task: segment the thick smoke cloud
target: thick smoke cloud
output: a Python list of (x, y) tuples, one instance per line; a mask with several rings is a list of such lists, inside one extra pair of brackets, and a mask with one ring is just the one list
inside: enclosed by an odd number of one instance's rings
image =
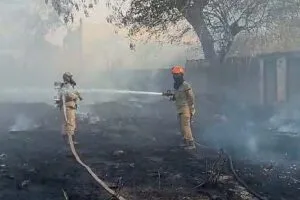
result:
[[(43, 0), (27, 0), (15, 3), (10, 1), (1, 2), (1, 27), (6, 27), (2, 30), (0, 41), (1, 46), (0, 57), (1, 76), (0, 81), (0, 88), (6, 90), (11, 88), (20, 90), (20, 93), (1, 93), (1, 101), (33, 102), (40, 101), (44, 101), (48, 98), (52, 98), (53, 93), (48, 94), (35, 92), (27, 93), (25, 88), (29, 88), (40, 89), (44, 88), (51, 89), (54, 81), (61, 80), (62, 73), (66, 71), (72, 72), (80, 87), (91, 88), (115, 88), (120, 85), (128, 89), (134, 79), (138, 79), (135, 74), (130, 72), (114, 74), (113, 80), (108, 76), (113, 71), (118, 71), (130, 69), (150, 69), (167, 68), (174, 64), (184, 64), (186, 47), (167, 45), (162, 46), (158, 44), (152, 43), (145, 44), (136, 42), (137, 50), (133, 51), (129, 49), (130, 40), (123, 34), (115, 34), (113, 27), (104, 22), (105, 12), (85, 20), (83, 23), (82, 38), (78, 37), (78, 31), (74, 30), (78, 27), (78, 23), (69, 29), (62, 25), (55, 13), (45, 6)], [(80, 63), (78, 58), (78, 51), (82, 51), (82, 58)], [(95, 26), (95, 18), (100, 19)], [(81, 40), (81, 48), (77, 47)], [(106, 6), (100, 5), (100, 10)], [(64, 47), (67, 43), (70, 48)]]

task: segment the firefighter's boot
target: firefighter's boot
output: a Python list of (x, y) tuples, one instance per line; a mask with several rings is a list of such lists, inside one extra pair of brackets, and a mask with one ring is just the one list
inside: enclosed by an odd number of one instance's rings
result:
[(186, 147), (188, 145), (188, 141), (185, 139), (183, 139), (179, 146), (182, 147)]
[(69, 142), (68, 135), (63, 135), (63, 140), (65, 144), (69, 144)]
[(187, 141), (187, 145), (183, 148), (186, 150), (195, 150), (196, 148), (194, 141)]
[(70, 136), (72, 137), (72, 140), (74, 145), (78, 144), (79, 143), (75, 140), (75, 136), (74, 135)]
[(78, 143), (75, 139), (74, 135), (70, 136), (72, 137), (73, 143), (75, 145), (79, 144)]

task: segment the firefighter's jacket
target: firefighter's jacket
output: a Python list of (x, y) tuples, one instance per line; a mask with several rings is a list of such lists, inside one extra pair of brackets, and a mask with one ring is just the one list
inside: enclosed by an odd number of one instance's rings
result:
[(71, 108), (76, 109), (77, 107), (77, 101), (81, 99), (81, 95), (80, 94), (77, 90), (73, 88), (71, 84), (65, 83), (62, 86), (61, 91), (60, 89), (60, 94), (59, 94), (61, 102), (62, 102), (63, 98), (62, 98), (64, 94), (65, 98), (65, 104), (67, 108)]
[(174, 92), (174, 97), (175, 103), (177, 110), (178, 114), (189, 112), (190, 112), (191, 116), (195, 114), (195, 97), (192, 89), (190, 84), (185, 81), (184, 81), (182, 85), (176, 90)]

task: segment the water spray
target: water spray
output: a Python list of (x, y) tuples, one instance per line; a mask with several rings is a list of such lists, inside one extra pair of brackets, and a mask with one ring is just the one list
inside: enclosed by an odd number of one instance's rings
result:
[[(102, 94), (102, 93), (106, 94), (110, 94), (115, 95), (113, 94), (133, 95), (142, 95), (159, 96), (163, 96), (170, 97), (174, 96), (174, 93), (169, 90), (165, 92), (159, 92), (139, 91), (129, 90), (109, 89), (85, 88), (87, 89), (78, 89), (77, 91), (84, 95), (85, 94)], [(55, 82), (54, 87), (54, 91), (53, 89), (45, 88), (19, 88), (5, 89), (1, 92), (3, 96), (3, 94), (14, 95), (25, 94), (29, 96), (34, 95), (42, 95), (44, 96), (48, 94), (53, 94), (54, 92), (54, 101), (57, 102), (59, 101), (58, 92), (60, 90), (61, 84), (60, 82)]]
[(108, 89), (79, 89), (78, 91), (81, 93), (103, 93), (120, 94), (128, 94), (145, 95), (151, 95), (160, 96), (164, 93), (156, 92), (139, 91), (126, 90), (122, 90)]
[[(164, 95), (164, 96), (169, 92), (164, 93), (160, 92), (154, 92), (142, 91), (126, 90), (108, 89), (97, 89), (91, 88), (93, 89), (78, 89), (78, 93), (79, 92), (83, 94), (92, 93), (101, 93), (120, 94), (127, 94), (146, 95), (150, 95), (159, 96)], [(2, 91), (2, 93), (11, 94), (27, 93), (28, 94), (45, 94), (53, 92), (53, 90), (49, 89), (41, 89), (29, 88), (25, 88), (23, 89), (7, 89)], [(59, 89), (58, 88), (56, 84), (55, 90)]]

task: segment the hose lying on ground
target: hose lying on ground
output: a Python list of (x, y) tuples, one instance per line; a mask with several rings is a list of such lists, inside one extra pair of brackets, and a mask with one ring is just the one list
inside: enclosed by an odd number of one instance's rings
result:
[(239, 177), (234, 168), (232, 159), (230, 155), (226, 154), (228, 158), (229, 162), (230, 169), (234, 176), (237, 181), (245, 188), (246, 188), (246, 190), (260, 200), (267, 200), (267, 198), (262, 196), (249, 187), (243, 180)]
[[(230, 155), (226, 153), (225, 154), (229, 162), (229, 166), (230, 170), (234, 176), (234, 177), (239, 183), (240, 184), (251, 194), (255, 197), (259, 199), (260, 200), (267, 200), (267, 198), (262, 196), (249, 187), (238, 175), (236, 172), (236, 170), (234, 168), (232, 159)], [(197, 142), (194, 143), (199, 147), (200, 147), (213, 150), (215, 151), (216, 150), (212, 148), (205, 145), (203, 145)], [(197, 188), (202, 186), (205, 185), (206, 182), (204, 182), (197, 186)]]
[(85, 168), (89, 173), (97, 182), (98, 183), (109, 193), (114, 197), (118, 199), (119, 200), (126, 200), (126, 199), (118, 194), (113, 190), (109, 188), (109, 186), (96, 175), (91, 169), (91, 168), (84, 163), (82, 161), (78, 155), (75, 148), (73, 140), (71, 135), (68, 135), (69, 143), (71, 150), (77, 162)]
[[(68, 137), (71, 150), (77, 162), (84, 167), (95, 180), (109, 193), (113, 196), (119, 200), (126, 200), (125, 198), (117, 194), (114, 190), (110, 189), (108, 185), (97, 176), (91, 169), (91, 168), (84, 163), (83, 162), (78, 155), (76, 151), (72, 137), (72, 136), (69, 135)], [(233, 163), (231, 156), (226, 153), (225, 155), (227, 156), (229, 162), (230, 168), (230, 170), (233, 174), (235, 178), (243, 187), (247, 189), (249, 193), (250, 193), (260, 200), (264, 200), (268, 199), (264, 197), (259, 194), (252, 189), (239, 177), (234, 168)], [(201, 144), (197, 142), (195, 142), (196, 145), (200, 147), (203, 147), (209, 149), (213, 149), (209, 147)], [(205, 185), (203, 184), (202, 184), (200, 185)]]

